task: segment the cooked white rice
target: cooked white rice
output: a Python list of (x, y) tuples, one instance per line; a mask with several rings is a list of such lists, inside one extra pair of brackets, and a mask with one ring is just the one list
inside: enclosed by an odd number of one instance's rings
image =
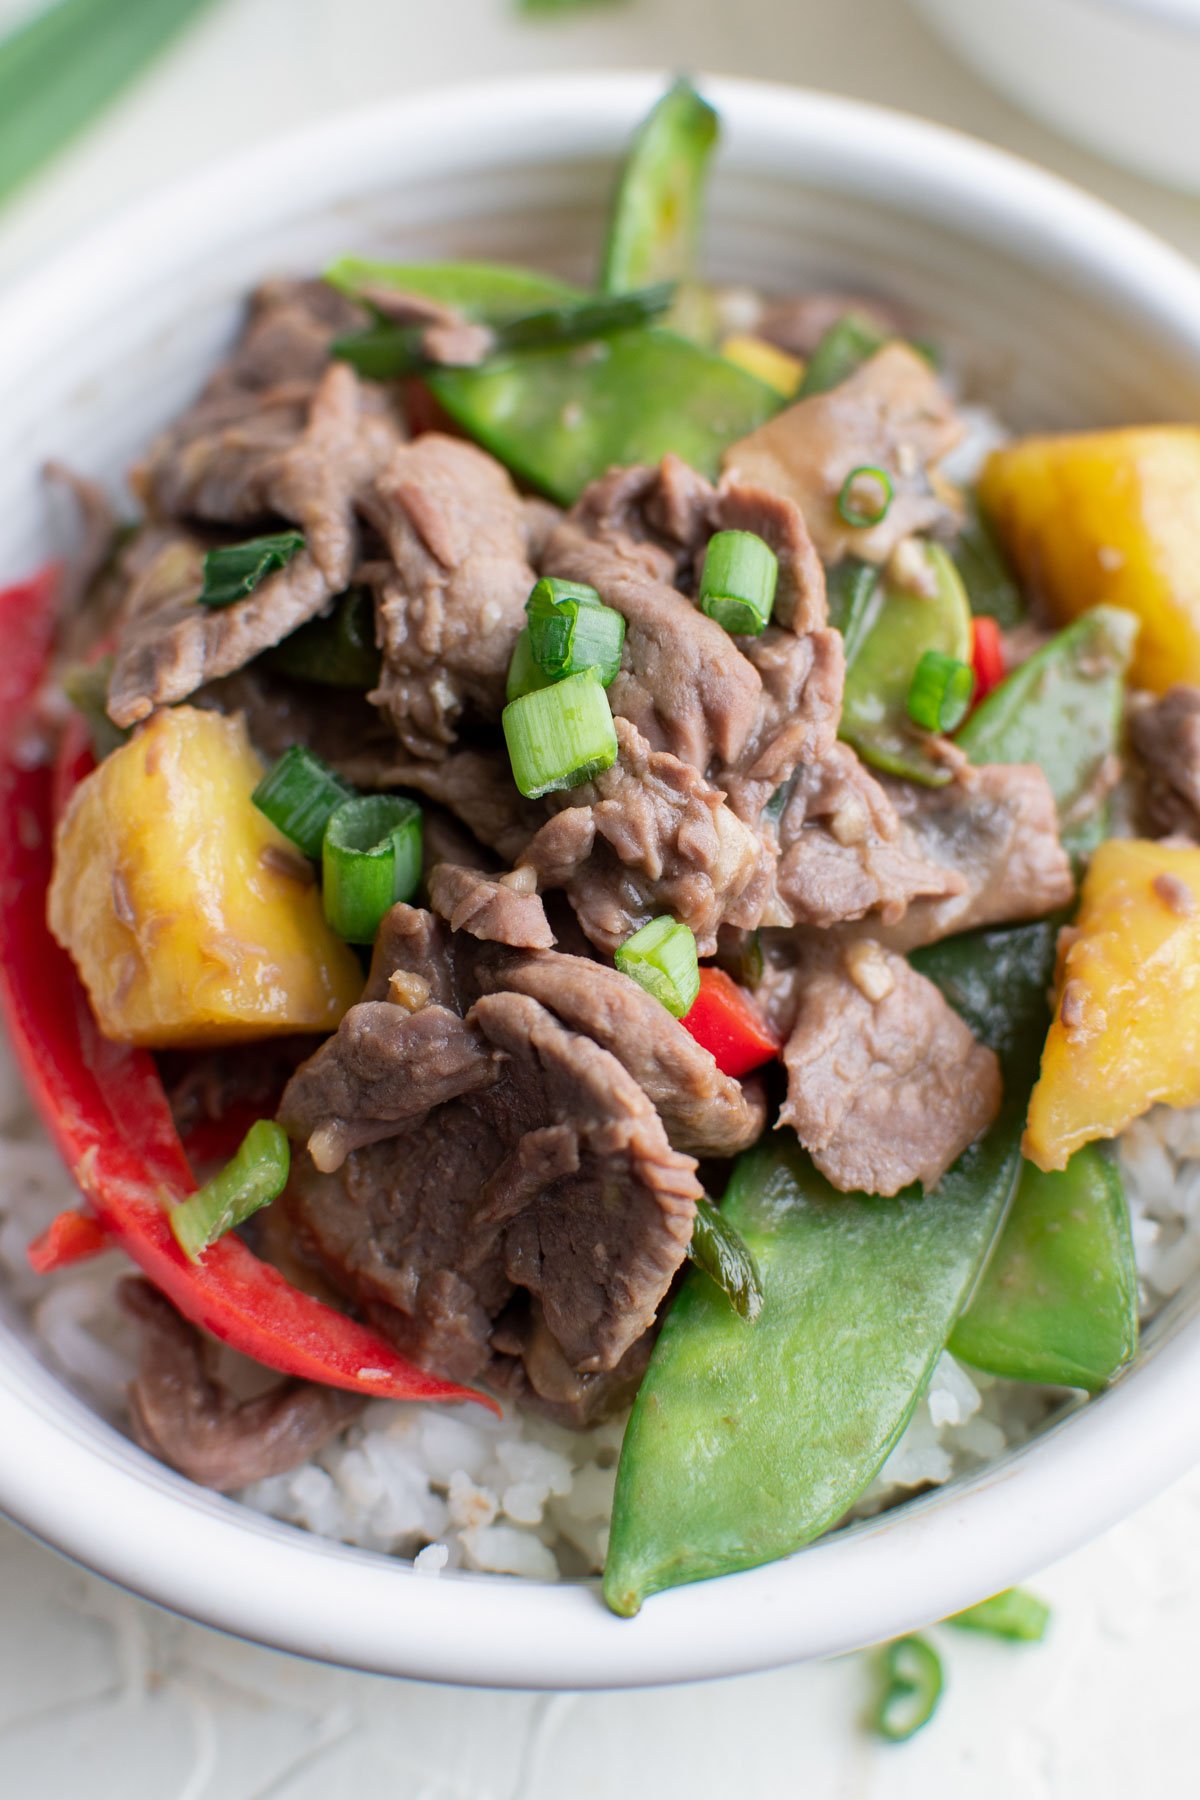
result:
[[(375, 1401), (346, 1435), (296, 1471), (255, 1484), (240, 1496), (249, 1506), (322, 1535), (409, 1559), (426, 1575), (460, 1567), (551, 1579), (598, 1571), (603, 1562), (623, 1419), (577, 1434), (508, 1408), (499, 1420), (477, 1408), (447, 1409)], [(117, 1424), (123, 1422), (126, 1385), (134, 1373), (134, 1332), (113, 1301), (114, 1284), (126, 1265), (115, 1255), (44, 1280), (30, 1274), (24, 1253), (29, 1242), (77, 1193), (60, 1159), (33, 1119), (4, 1044), (0, 1039), (0, 1278), (65, 1379)], [(947, 1354), (943, 1356), (907, 1430), (857, 1510), (874, 1512), (914, 1490), (970, 1471), (1027, 1438), (1063, 1399), (1063, 1392), (970, 1373)], [(1164, 1108), (1133, 1124), (1120, 1144), (1146, 1319), (1200, 1270), (1200, 1109), (1174, 1112)]]

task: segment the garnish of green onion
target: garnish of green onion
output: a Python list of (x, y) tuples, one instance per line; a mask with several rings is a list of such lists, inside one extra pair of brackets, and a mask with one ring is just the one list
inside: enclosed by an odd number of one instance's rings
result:
[(534, 658), (531, 646), (529, 627), (524, 627), (518, 635), (510, 661), (506, 689), (506, 701), (512, 701), (551, 684), (554, 679), (540, 668)]
[(869, 528), (881, 523), (886, 517), (891, 505), (894, 490), (890, 475), (882, 468), (870, 465), (861, 465), (850, 471), (843, 483), (837, 499), (837, 511), (844, 522), (854, 528)]
[(526, 603), (530, 651), (542, 673), (554, 680), (594, 668), (606, 689), (619, 671), (626, 624), (621, 614), (603, 603), (597, 590), (585, 584), (545, 577), (536, 583)]
[(692, 1236), (687, 1251), (689, 1259), (725, 1294), (736, 1313), (751, 1324), (762, 1311), (763, 1294), (759, 1272), (752, 1254), (740, 1236), (711, 1202), (701, 1197), (697, 1202)]
[(213, 1243), (279, 1196), (287, 1182), (290, 1160), (289, 1142), (281, 1127), (272, 1120), (260, 1120), (251, 1126), (235, 1155), (211, 1180), (169, 1211), (169, 1222), (177, 1243), (191, 1261), (196, 1262)]
[(354, 790), (318, 756), (304, 746), (292, 745), (260, 781), (252, 795), (253, 803), (278, 829), (307, 856), (315, 860), (320, 859), (326, 827), (335, 810), (354, 794)]
[(419, 884), (422, 868), (423, 825), (419, 807), (409, 799), (384, 795), (368, 795), (345, 800), (328, 819), (322, 847), (324, 915), (335, 931), (349, 943), (372, 944), (384, 916), (396, 902), (410, 899)]
[(515, 783), (524, 797), (533, 798), (578, 786), (614, 763), (618, 750), (616, 732), (607, 696), (596, 669), (588, 669), (510, 702), (503, 711), (502, 723)]
[(910, 685), (907, 705), (910, 718), (919, 727), (932, 732), (952, 732), (963, 722), (970, 708), (975, 686), (974, 672), (968, 664), (934, 649), (924, 653), (918, 663)]
[(1050, 1618), (1050, 1608), (1034, 1594), (1018, 1587), (1000, 1593), (947, 1619), (946, 1623), (961, 1629), (983, 1633), (1014, 1641), (1039, 1642), (1044, 1638)]
[(200, 603), (214, 609), (226, 607), (250, 595), (270, 575), (284, 569), (305, 546), (304, 535), (295, 530), (256, 538), (210, 550), (204, 558), (202, 588), (198, 598)]
[(923, 1638), (913, 1635), (888, 1644), (882, 1652), (882, 1690), (870, 1723), (878, 1734), (890, 1742), (905, 1742), (931, 1720), (943, 1692), (944, 1679), (941, 1661), (933, 1647)]
[(851, 312), (844, 315), (825, 332), (808, 361), (797, 397), (801, 399), (828, 391), (839, 385), (883, 346), (888, 339), (876, 322), (862, 314)]
[(755, 635), (762, 633), (771, 618), (778, 577), (778, 559), (767, 543), (756, 534), (743, 531), (723, 531), (714, 535), (708, 544), (699, 589), (700, 610), (732, 634)]
[(683, 1018), (695, 1002), (700, 986), (696, 940), (690, 928), (665, 915), (652, 920), (619, 945), (614, 958), (616, 967), (660, 1001), (677, 1018)]

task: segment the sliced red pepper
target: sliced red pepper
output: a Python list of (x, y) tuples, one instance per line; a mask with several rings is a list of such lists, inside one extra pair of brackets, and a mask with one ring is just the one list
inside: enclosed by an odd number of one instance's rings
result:
[(975, 676), (974, 704), (977, 705), (1004, 680), (1006, 673), (1004, 649), (1000, 627), (995, 619), (987, 615), (978, 615), (973, 618), (972, 639), (972, 666)]
[(700, 989), (696, 1001), (681, 1022), (696, 1040), (712, 1054), (723, 1073), (737, 1079), (778, 1056), (782, 1046), (745, 993), (725, 971), (713, 966), (700, 969)]
[(45, 915), (52, 856), (53, 769), (22, 753), (31, 699), (45, 676), (53, 627), (53, 581), (40, 580), (0, 594), (0, 987), (0, 1005), (29, 1093), (102, 1227), (186, 1318), (253, 1359), (284, 1374), (375, 1396), (409, 1400), (476, 1400), (499, 1411), (492, 1399), (432, 1375), (401, 1356), (377, 1334), (297, 1289), (231, 1234), (218, 1241), (196, 1265), (187, 1260), (170, 1231), (167, 1208), (196, 1188), (150, 1053), (111, 1043), (101, 1037), (71, 960), (49, 933)]
[(31, 1268), (39, 1275), (47, 1275), (63, 1268), (91, 1258), (113, 1247), (108, 1233), (98, 1220), (76, 1209), (67, 1209), (55, 1217), (47, 1228), (29, 1244), (26, 1255)]

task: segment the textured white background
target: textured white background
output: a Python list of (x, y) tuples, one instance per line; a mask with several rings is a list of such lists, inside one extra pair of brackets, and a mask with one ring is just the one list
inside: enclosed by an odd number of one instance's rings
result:
[[(1195, 1682), (1200, 1624), (1200, 1474), (1048, 1573), (1038, 1586), (1055, 1605), (1054, 1633), (1043, 1648), (1015, 1649), (945, 1631), (949, 1692), (934, 1728), (902, 1750), (875, 1745), (858, 1726), (871, 1686), (863, 1658), (668, 1693), (541, 1698), (426, 1688), (331, 1671), (238, 1644), (129, 1600), (0, 1524), (0, 1797), (12, 1800), (406, 1800), (635, 1800), (645, 1793), (691, 1800), (1016, 1800), (1123, 1800), (1149, 1792), (1187, 1796), (1200, 1790), (1200, 1715)], [(0, 220), (0, 282), (115, 206), (221, 153), (328, 111), (445, 80), (553, 67), (674, 66), (760, 76), (855, 93), (969, 129), (1077, 178), (1200, 256), (1200, 205), (1109, 169), (1023, 119), (953, 63), (899, 0), (643, 0), (559, 22), (519, 20), (506, 0), (224, 0), (178, 53)], [(0, 0), (0, 23), (27, 9), (31, 0)]]

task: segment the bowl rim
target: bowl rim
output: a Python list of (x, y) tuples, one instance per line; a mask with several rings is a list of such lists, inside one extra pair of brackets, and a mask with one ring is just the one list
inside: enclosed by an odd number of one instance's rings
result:
[[(552, 1584), (459, 1573), (434, 1580), (393, 1559), (319, 1539), (195, 1487), (128, 1445), (10, 1333), (0, 1367), (0, 1440), (22, 1446), (0, 1464), (0, 1509), (29, 1532), (100, 1574), (165, 1607), (255, 1642), (357, 1669), (448, 1682), (512, 1688), (615, 1688), (718, 1677), (846, 1651), (938, 1618), (1019, 1580), (1106, 1528), (1200, 1460), (1200, 1413), (1186, 1402), (1200, 1381), (1200, 1332), (1178, 1304), (1153, 1334), (1151, 1352), (1109, 1391), (978, 1474), (822, 1541), (779, 1563), (660, 1595), (632, 1622), (608, 1615), (591, 1583)], [(362, 170), (384, 187), (397, 167), (475, 167), (515, 132), (545, 160), (612, 155), (664, 82), (662, 73), (606, 72), (503, 80), (435, 90), (322, 122), (228, 159), (127, 209), (26, 278), (0, 302), (0, 378), (72, 326), (83, 329), (87, 309), (128, 291), (133, 269), (194, 264), (197, 242), (220, 241), (214, 220), (233, 212), (241, 229), (363, 192)], [(1200, 366), (1200, 270), (1112, 208), (1032, 165), (949, 129), (858, 101), (750, 80), (703, 80), (727, 126), (730, 165), (814, 170), (821, 186), (912, 210), (1027, 265), (1097, 283), (1114, 306)]]

